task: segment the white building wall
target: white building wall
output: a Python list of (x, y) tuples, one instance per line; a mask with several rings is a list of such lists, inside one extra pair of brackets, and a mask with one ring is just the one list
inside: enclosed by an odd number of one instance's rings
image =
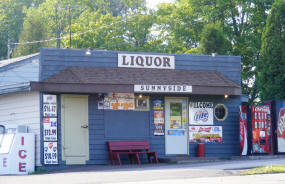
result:
[(16, 93), (12, 94), (0, 95), (0, 124), (7, 125), (24, 125), (28, 126), (28, 131), (36, 134), (36, 149), (35, 147), (36, 153), (35, 157), (36, 159), (36, 166), (40, 166), (40, 121), (40, 92), (23, 92), (21, 93)]

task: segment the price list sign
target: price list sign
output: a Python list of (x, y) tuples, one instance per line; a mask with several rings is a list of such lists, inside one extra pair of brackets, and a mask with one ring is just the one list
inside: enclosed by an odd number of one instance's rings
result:
[(45, 94), (43, 96), (43, 131), (44, 151), (44, 164), (58, 164), (58, 159), (57, 138), (57, 95)]
[(58, 155), (57, 146), (57, 142), (44, 142), (44, 164), (58, 164)]
[(43, 131), (44, 141), (57, 141), (57, 118), (43, 118)]
[(57, 115), (57, 106), (56, 95), (43, 95), (43, 116), (46, 117), (56, 117)]

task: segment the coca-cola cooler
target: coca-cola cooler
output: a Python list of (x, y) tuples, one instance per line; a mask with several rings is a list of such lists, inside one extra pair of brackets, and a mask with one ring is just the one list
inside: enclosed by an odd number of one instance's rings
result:
[(248, 153), (249, 144), (248, 143), (248, 123), (247, 112), (248, 106), (243, 104), (239, 106), (239, 128), (240, 146), (240, 154), (243, 155), (247, 155)]
[(252, 118), (252, 153), (255, 154), (268, 154), (273, 152), (272, 145), (272, 131), (271, 114), (271, 110), (270, 105), (260, 105), (258, 106), (252, 106), (251, 112)]
[(285, 101), (275, 101), (275, 112), (276, 124), (277, 142), (277, 152), (280, 153), (285, 153)]

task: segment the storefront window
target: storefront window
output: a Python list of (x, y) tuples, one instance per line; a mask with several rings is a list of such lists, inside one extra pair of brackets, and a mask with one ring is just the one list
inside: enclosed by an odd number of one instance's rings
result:
[(214, 113), (215, 117), (218, 121), (223, 121), (227, 118), (228, 112), (227, 107), (223, 104), (217, 104), (214, 109)]

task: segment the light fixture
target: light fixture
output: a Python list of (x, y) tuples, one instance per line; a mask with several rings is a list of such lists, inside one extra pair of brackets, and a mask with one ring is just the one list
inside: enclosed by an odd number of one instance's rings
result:
[(228, 94), (224, 94), (224, 98), (226, 99), (230, 96)]
[(87, 49), (85, 53), (87, 55), (91, 55), (91, 50), (89, 49)]
[(138, 97), (141, 98), (144, 96), (141, 94), (140, 93)]

